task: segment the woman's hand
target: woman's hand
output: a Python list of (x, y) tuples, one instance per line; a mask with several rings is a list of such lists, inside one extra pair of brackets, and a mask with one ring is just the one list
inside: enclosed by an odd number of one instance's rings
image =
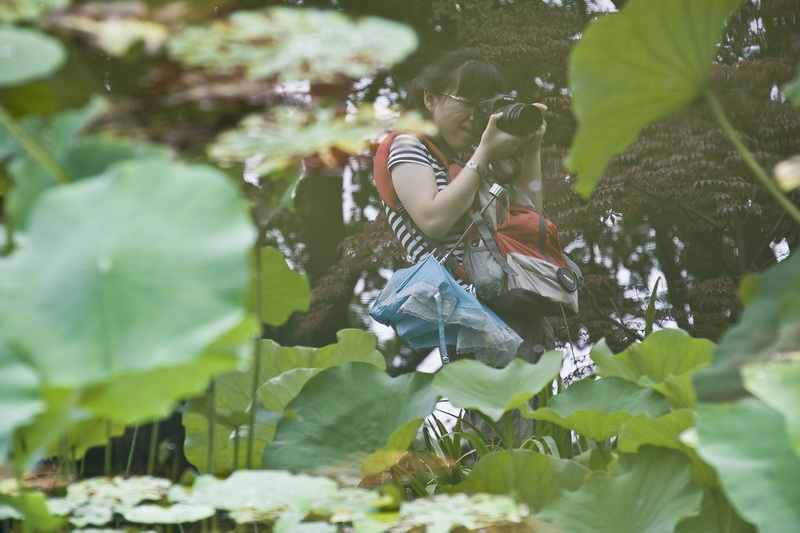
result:
[(474, 153), (473, 158), (479, 158), (481, 164), (487, 165), (493, 161), (505, 158), (516, 153), (519, 147), (528, 142), (529, 138), (525, 136), (519, 136), (508, 133), (499, 129), (497, 125), (498, 120), (502, 117), (502, 113), (496, 113), (490, 116), (487, 126), (482, 134), (480, 142)]

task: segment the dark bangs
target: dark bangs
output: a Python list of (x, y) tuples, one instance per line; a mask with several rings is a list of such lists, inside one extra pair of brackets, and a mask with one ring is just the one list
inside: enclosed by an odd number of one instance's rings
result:
[(505, 79), (497, 67), (491, 63), (485, 60), (472, 60), (464, 63), (458, 70), (456, 74), (456, 85), (447, 89), (453, 91), (456, 95), (474, 100), (490, 97), (498, 93), (505, 93), (507, 89)]

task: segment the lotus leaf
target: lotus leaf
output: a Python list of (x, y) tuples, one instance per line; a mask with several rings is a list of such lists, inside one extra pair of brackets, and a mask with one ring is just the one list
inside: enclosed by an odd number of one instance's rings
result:
[(571, 533), (594, 533), (598, 531), (620, 531), (642, 533), (672, 533), (680, 519), (700, 513), (702, 493), (692, 480), (687, 467), (688, 461), (681, 453), (668, 449), (645, 446), (636, 455), (621, 454), (618, 471), (614, 474), (599, 472), (589, 477), (583, 486), (575, 492), (565, 492), (562, 497), (546, 507), (538, 516), (552, 521), (555, 526)]
[[(289, 415), (279, 422), (274, 441), (266, 446), (263, 457), (263, 468), (311, 471), (346, 472), (373, 453), (380, 450), (387, 452), (386, 445), (392, 443), (395, 452), (404, 452), (414, 438), (407, 429), (413, 423), (419, 424), (434, 410), (436, 393), (431, 386), (432, 375), (417, 373), (408, 374), (393, 378), (371, 365), (363, 363), (351, 363), (344, 366), (329, 368), (313, 377), (287, 408)], [(397, 431), (403, 433), (403, 442), (391, 439)]]
[(745, 387), (763, 402), (784, 416), (787, 426), (788, 433), (796, 453), (800, 456), (800, 351), (774, 358), (770, 362), (748, 364), (744, 366), (742, 372)]
[(800, 331), (797, 326), (800, 321), (800, 253), (793, 253), (789, 257), (758, 275), (758, 293), (742, 314), (739, 322), (725, 333), (721, 340), (711, 366), (693, 378), (699, 400), (715, 400), (732, 399), (748, 395), (741, 382), (740, 367), (745, 364), (768, 361), (775, 355), (800, 351)]
[(641, 388), (633, 383), (617, 378), (612, 377), (597, 380), (585, 379), (574, 383), (553, 398), (547, 406), (525, 416), (536, 419), (550, 421), (596, 441), (602, 441), (620, 433), (627, 422), (637, 415), (644, 414), (652, 418), (656, 418), (667, 413), (669, 408), (665, 399), (653, 390)]
[(434, 387), (456, 407), (478, 409), (496, 421), (500, 419), (505, 412), (515, 409), (529, 411), (528, 401), (558, 376), (562, 365), (562, 352), (552, 351), (544, 354), (538, 363), (532, 364), (520, 359), (516, 359), (503, 369), (495, 369), (473, 360), (458, 361), (444, 367), (434, 378)]
[(469, 474), (466, 480), (448, 490), (448, 492), (486, 493), (499, 495), (514, 494), (518, 501), (526, 503), (532, 510), (537, 512), (560, 495), (565, 490), (573, 491), (579, 488), (589, 473), (588, 469), (572, 461), (560, 459), (551, 456), (524, 450), (509, 450), (495, 452), (482, 457)]
[(731, 506), (723, 493), (717, 488), (715, 492), (707, 488), (704, 492), (700, 514), (680, 521), (674, 533), (707, 533), (713, 531), (724, 531), (728, 533), (756, 533), (756, 529), (750, 524), (742, 520)]
[(598, 369), (597, 374), (604, 377), (616, 376), (633, 382), (643, 387), (651, 387), (666, 396), (674, 408), (693, 407), (697, 402), (691, 382), (691, 376), (709, 365), (715, 349), (714, 343), (705, 339), (694, 339), (685, 332), (677, 329), (664, 329), (649, 335), (643, 342), (632, 345), (626, 350), (616, 355), (611, 355), (604, 340), (597, 344), (590, 354)]
[[(97, 416), (127, 424), (131, 424), (163, 417), (173, 410), (177, 401), (203, 392), (213, 376), (232, 371), (243, 365), (253, 337), (259, 333), (258, 323), (254, 320), (247, 320), (214, 342), (194, 361), (187, 364), (139, 372), (128, 372), (112, 378), (109, 382), (88, 387), (83, 392), (81, 407), (88, 409)], [(136, 402), (129, 400), (142, 390), (150, 391)]]
[[(40, 129), (36, 139), (47, 139), (48, 151), (70, 179), (74, 181), (96, 176), (102, 173), (113, 163), (129, 159), (160, 158), (167, 160), (170, 152), (165, 148), (154, 145), (104, 138), (89, 137), (76, 139), (79, 133), (103, 106), (99, 104), (95, 106), (88, 106), (84, 111), (64, 113)], [(26, 224), (31, 210), (42, 193), (57, 184), (55, 178), (32, 156), (26, 154), (13, 161), (9, 168), (10, 174), (17, 180), (9, 195), (9, 204), (11, 213), (15, 221), (23, 228)]]
[(756, 399), (750, 398), (741, 401), (737, 404), (710, 404), (702, 403), (698, 406), (697, 427), (697, 450), (700, 456), (716, 469), (722, 486), (728, 498), (740, 516), (755, 525), (760, 533), (786, 532), (788, 525), (800, 523), (800, 508), (797, 504), (800, 499), (800, 458), (793, 448), (786, 430), (785, 419), (781, 414)]
[[(258, 376), (253, 376), (253, 369), (229, 373), (216, 379), (214, 389), (202, 398), (189, 402), (184, 419), (186, 434), (185, 453), (190, 462), (203, 472), (226, 474), (237, 467), (257, 464), (266, 443), (272, 440), (277, 419), (271, 419), (269, 413), (258, 410), (256, 416), (262, 421), (256, 424), (252, 454), (248, 461), (246, 449), (246, 439), (252, 406), (253, 382), (261, 384), (258, 393), (261, 403), (267, 410), (282, 412), (284, 406), (297, 395), (308, 379), (320, 369), (356, 361), (368, 362), (382, 369), (386, 368), (383, 356), (375, 350), (377, 340), (374, 335), (360, 330), (342, 330), (337, 333), (338, 343), (320, 348), (296, 347), (284, 348), (269, 340), (260, 341)], [(209, 422), (213, 412), (213, 465), (210, 469), (208, 464), (209, 444)], [(291, 374), (282, 377), (283, 372)]]
[[(261, 315), (262, 321), (268, 324), (278, 326), (284, 324), (294, 311), (308, 311), (311, 299), (311, 294), (308, 279), (303, 275), (294, 271), (287, 265), (286, 260), (276, 248), (260, 248), (260, 263), (261, 267), (259, 288), (260, 286)], [(253, 289), (251, 299), (252, 299), (257, 289)]]
[[(38, 31), (6, 25), (0, 28), (0, 88), (15, 86), (34, 80), (46, 77), (59, 69), (66, 60), (67, 54), (62, 44), (57, 40)], [(0, 20), (4, 18), (6, 9), (5, 5)]]
[(70, 0), (4, 0), (2, 12), (0, 10), (0, 22), (8, 22), (31, 21), (35, 20), (50, 11), (61, 9), (66, 7), (70, 4)]
[[(33, 531), (46, 533), (60, 529), (64, 521), (62, 518), (51, 515), (47, 507), (45, 496), (42, 492), (26, 491), (13, 494), (7, 494), (0, 490), (0, 507), (7, 505), (15, 509), (24, 515), (26, 527)], [(9, 515), (15, 514), (12, 510)]]
[(180, 365), (194, 361), (207, 345), (242, 320), (244, 295), (249, 279), (246, 257), (256, 236), (236, 190), (225, 175), (208, 167), (171, 164), (158, 159), (117, 163), (100, 177), (49, 190), (39, 202), (28, 227), (29, 243), (4, 261), (6, 283), (1, 284), (0, 334), (15, 344), (41, 373), (46, 383), (78, 387), (100, 382), (120, 373)]
[(37, 414), (44, 410), (45, 405), (40, 396), (38, 377), (31, 367), (25, 364), (6, 346), (0, 343), (0, 406), (1, 417), (0, 418), (0, 465), (4, 464), (10, 450), (15, 429), (20, 426), (32, 421)]
[(219, 20), (206, 27), (192, 27), (171, 39), (168, 45), (171, 55), (189, 67), (203, 67), (215, 72), (223, 73), (243, 69), (249, 78), (272, 78), (278, 76), (284, 81), (307, 80), (322, 82), (334, 81), (343, 75), (356, 80), (379, 68), (387, 67), (403, 59), (417, 47), (416, 35), (410, 28), (395, 22), (372, 17), (352, 19), (338, 12), (307, 9), (273, 8), (261, 11), (238, 11), (227, 20)]
[(570, 150), (567, 165), (570, 171), (577, 172), (579, 181), (576, 190), (586, 197), (590, 194), (599, 180), (612, 156), (621, 152), (631, 144), (645, 126), (687, 105), (701, 96), (706, 85), (726, 19), (742, 4), (744, 0), (629, 0), (619, 13), (599, 17), (586, 31), (574, 48), (569, 63), (570, 88), (573, 94), (573, 107), (580, 128)]

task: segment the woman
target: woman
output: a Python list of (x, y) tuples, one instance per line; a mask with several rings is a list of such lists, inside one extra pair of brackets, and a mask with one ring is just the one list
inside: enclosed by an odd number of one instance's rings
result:
[[(443, 249), (450, 249), (465, 230), (465, 215), (472, 206), (481, 180), (487, 178), (491, 164), (516, 154), (521, 147), (523, 155), (516, 188), (528, 196), (535, 206), (541, 208), (541, 143), (546, 127), (544, 123), (533, 135), (516, 137), (496, 127), (501, 114), (492, 115), (482, 135), (476, 135), (473, 130), (474, 106), (480, 100), (506, 91), (505, 81), (497, 67), (474, 52), (456, 51), (444, 54), (410, 84), (405, 108), (419, 111), (431, 118), (438, 130), (433, 140), (445, 154), (456, 152), (466, 164), (456, 180), (450, 182), (447, 170), (428, 146), (413, 134), (403, 133), (396, 136), (389, 151), (388, 167), (397, 196), (414, 223), (409, 228), (398, 213), (386, 207), (391, 226), (409, 253), (412, 262), (417, 263), (431, 250), (428, 241), (420, 232), (438, 241)], [(523, 338), (523, 343), (516, 355), (532, 362), (546, 349), (553, 348), (552, 328), (531, 306), (485, 301), (499, 316)], [(458, 249), (453, 253), (459, 260), (463, 258), (463, 250)], [(545, 112), (546, 106), (536, 104)]]

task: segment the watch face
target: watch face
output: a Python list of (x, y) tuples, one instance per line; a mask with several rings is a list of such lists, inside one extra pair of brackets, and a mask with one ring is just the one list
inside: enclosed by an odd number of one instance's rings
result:
[(557, 270), (557, 275), (558, 279), (561, 284), (567, 291), (571, 292), (575, 292), (578, 287), (578, 282), (577, 278), (574, 273), (565, 267), (562, 267)]

